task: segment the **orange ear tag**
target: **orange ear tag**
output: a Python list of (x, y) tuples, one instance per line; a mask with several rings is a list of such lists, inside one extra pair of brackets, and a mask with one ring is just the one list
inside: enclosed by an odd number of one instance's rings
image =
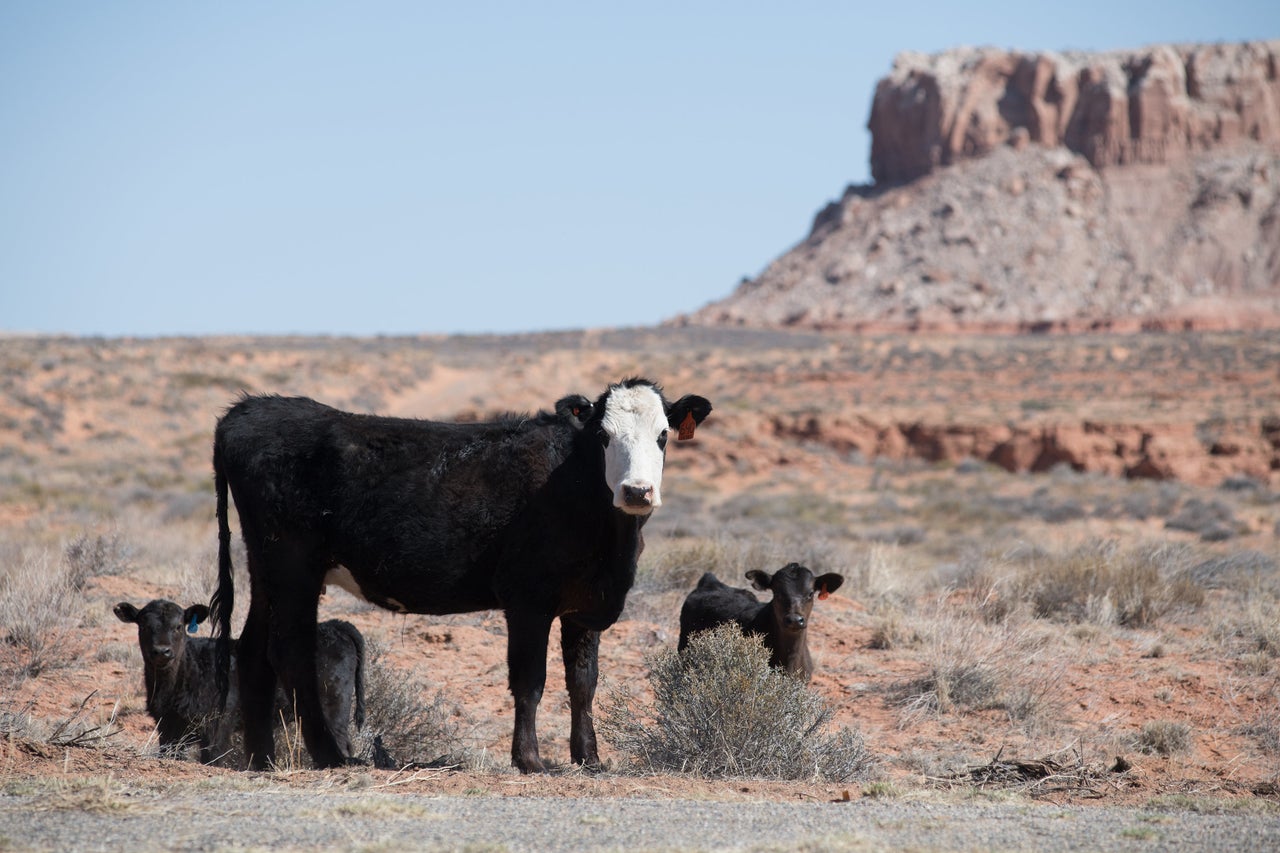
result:
[(830, 594), (825, 584), (820, 587), (820, 591), (818, 597), (821, 600), (828, 598)]
[(682, 421), (678, 429), (678, 440), (682, 441), (690, 439), (694, 437), (696, 426), (696, 422), (691, 412), (688, 412)]

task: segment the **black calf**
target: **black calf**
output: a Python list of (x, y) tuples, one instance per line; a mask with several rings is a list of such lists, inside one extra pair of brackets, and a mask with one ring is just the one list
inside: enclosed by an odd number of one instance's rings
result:
[[(199, 744), (201, 761), (208, 764), (229, 753), (240, 722), (238, 694), (230, 690), (225, 709), (220, 710), (221, 696), (215, 678), (216, 640), (186, 636), (210, 615), (206, 605), (193, 605), (184, 609), (170, 600), (153, 600), (140, 609), (124, 601), (113, 608), (120, 621), (136, 625), (143, 659), (148, 713), (156, 721), (161, 752), (178, 755), (193, 743)], [(343, 620), (329, 620), (317, 626), (318, 687), (324, 714), (345, 752), (351, 749), (349, 729), (353, 716), (357, 729), (363, 726), (365, 714), (363, 665), (364, 639), (356, 628)], [(293, 704), (281, 689), (276, 696), (276, 713), (293, 719)]]
[(685, 649), (692, 634), (728, 622), (737, 623), (744, 633), (761, 635), (771, 654), (770, 664), (807, 681), (812, 677), (813, 665), (807, 646), (807, 627), (815, 595), (823, 599), (843, 583), (843, 575), (830, 573), (815, 577), (809, 569), (797, 563), (790, 563), (775, 573), (753, 570), (745, 574), (756, 590), (773, 590), (772, 602), (762, 603), (748, 590), (726, 586), (710, 572), (703, 575), (695, 589), (687, 597), (681, 609), (679, 649)]

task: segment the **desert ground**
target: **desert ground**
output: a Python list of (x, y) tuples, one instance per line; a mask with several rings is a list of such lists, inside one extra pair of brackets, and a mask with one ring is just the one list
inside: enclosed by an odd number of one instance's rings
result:
[[(102, 339), (10, 336), (0, 340), (0, 772), (7, 796), (40, 795), (62, 809), (111, 810), (142, 790), (374, 789), (390, 794), (796, 801), (994, 797), (1042, 804), (1280, 815), (1280, 332), (1046, 336), (869, 336), (692, 328), (568, 331), (505, 337)], [(596, 397), (610, 382), (634, 374), (661, 381), (670, 396), (701, 393), (716, 407), (694, 440), (669, 448), (662, 505), (649, 524), (638, 579), (622, 618), (602, 639), (600, 706), (627, 690), (644, 703), (651, 658), (676, 643), (680, 601), (704, 570), (745, 588), (744, 572), (793, 562), (846, 575), (845, 586), (815, 607), (809, 639), (817, 670), (810, 687), (830, 710), (829, 730), (857, 732), (872, 759), (845, 778), (705, 778), (645, 770), (603, 738), (603, 772), (567, 768), (569, 715), (554, 641), (539, 721), (542, 755), (560, 766), (549, 775), (521, 776), (509, 767), (512, 708), (506, 685), (504, 619), (496, 612), (430, 617), (387, 613), (331, 588), (320, 615), (351, 620), (371, 643), (370, 718), (360, 744), (382, 735), (401, 767), (313, 771), (286, 729), (279, 770), (261, 775), (158, 756), (134, 630), (111, 615), (114, 603), (166, 597), (184, 604), (206, 601), (215, 583), (216, 530), (209, 455), (214, 422), (242, 391), (304, 395), (350, 410), (455, 421), (545, 408), (570, 391)]]

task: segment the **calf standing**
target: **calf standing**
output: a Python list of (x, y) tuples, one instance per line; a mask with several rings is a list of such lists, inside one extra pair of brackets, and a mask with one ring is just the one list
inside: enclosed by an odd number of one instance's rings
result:
[(755, 569), (745, 574), (756, 590), (773, 590), (772, 602), (761, 602), (748, 590), (730, 587), (720, 581), (710, 571), (703, 575), (695, 589), (687, 597), (681, 609), (679, 650), (686, 648), (691, 634), (733, 621), (747, 634), (760, 634), (771, 653), (770, 665), (781, 668), (807, 682), (812, 677), (813, 665), (807, 646), (807, 626), (815, 595), (823, 599), (843, 583), (843, 575), (830, 573), (815, 577), (809, 569), (797, 563), (790, 563), (773, 574)]
[[(216, 641), (210, 638), (188, 638), (186, 633), (207, 618), (210, 610), (202, 604), (183, 608), (170, 600), (159, 599), (139, 608), (122, 601), (113, 608), (120, 621), (137, 625), (139, 643), (143, 657), (148, 712), (156, 722), (161, 750), (170, 754), (184, 751), (193, 741), (199, 744), (201, 761), (207, 764), (230, 752), (233, 737), (240, 727), (238, 695), (230, 690), (224, 711), (219, 709), (221, 697), (216, 680)], [(318, 686), (324, 715), (345, 751), (350, 754), (349, 729), (353, 714), (357, 730), (364, 725), (363, 637), (355, 627), (343, 620), (330, 620), (317, 625)], [(293, 704), (280, 689), (277, 694), (277, 709), (293, 719)]]

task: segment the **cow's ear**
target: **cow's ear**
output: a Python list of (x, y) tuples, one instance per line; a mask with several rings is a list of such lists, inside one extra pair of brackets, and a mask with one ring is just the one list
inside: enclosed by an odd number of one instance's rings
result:
[(667, 407), (668, 422), (671, 427), (677, 429), (677, 440), (687, 440), (693, 438), (696, 427), (712, 412), (712, 407), (709, 401), (699, 395), (686, 395)]
[(759, 570), (751, 570), (745, 573), (745, 577), (750, 580), (754, 588), (761, 591), (767, 590), (771, 587), (772, 575), (767, 572)]
[(119, 620), (123, 622), (136, 624), (139, 613), (138, 609), (130, 603), (121, 601), (113, 607), (113, 611)]
[(183, 611), (183, 621), (185, 625), (192, 626), (197, 625), (207, 619), (209, 615), (209, 610), (207, 606), (202, 604), (198, 604), (190, 606)]
[(594, 405), (591, 400), (581, 394), (573, 394), (562, 398), (555, 403), (555, 412), (559, 417), (568, 421), (573, 425), (580, 429), (592, 416)]
[(818, 593), (819, 599), (824, 599), (842, 585), (844, 581), (843, 575), (836, 573), (827, 573), (816, 578), (814, 582), (814, 588)]

